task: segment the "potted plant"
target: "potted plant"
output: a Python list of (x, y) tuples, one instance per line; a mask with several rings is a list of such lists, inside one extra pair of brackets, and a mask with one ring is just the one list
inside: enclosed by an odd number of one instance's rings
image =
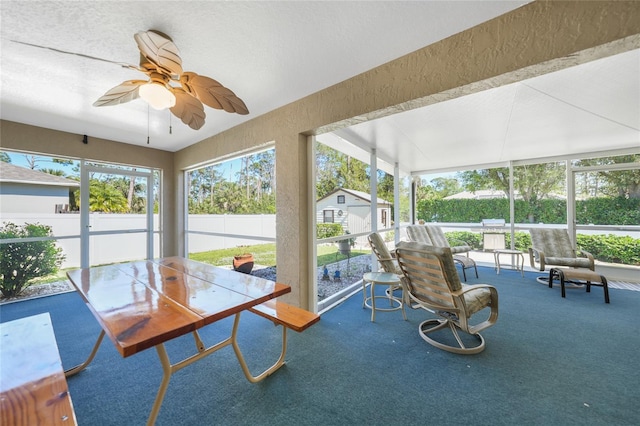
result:
[(248, 253), (243, 253), (245, 254), (235, 255), (233, 261), (233, 269), (236, 271), (241, 272), (246, 274), (250, 274), (254, 265), (254, 258), (252, 254)]
[[(348, 238), (338, 241), (338, 250), (341, 254), (346, 255), (350, 254), (351, 250), (352, 247), (355, 246), (355, 238)], [(345, 235), (350, 234), (350, 232), (346, 230)]]

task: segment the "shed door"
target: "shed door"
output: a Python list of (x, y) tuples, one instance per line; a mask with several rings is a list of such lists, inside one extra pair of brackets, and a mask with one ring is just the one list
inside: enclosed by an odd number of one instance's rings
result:
[(353, 234), (360, 233), (368, 232), (371, 230), (370, 215), (370, 206), (348, 206), (348, 219), (347, 223), (349, 232)]

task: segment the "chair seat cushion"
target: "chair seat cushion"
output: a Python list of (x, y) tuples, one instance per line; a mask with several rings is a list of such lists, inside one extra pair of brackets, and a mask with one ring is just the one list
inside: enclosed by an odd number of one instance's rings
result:
[(463, 245), (461, 246), (454, 246), (450, 247), (453, 254), (460, 253), (464, 253), (468, 252), (472, 250), (472, 247), (471, 247), (467, 245)]
[[(489, 306), (491, 299), (491, 294), (489, 288), (478, 288), (464, 294), (464, 298), (468, 311), (468, 315), (470, 316), (479, 311)], [(466, 284), (462, 284), (463, 291), (467, 286)]]
[(576, 258), (554, 257), (545, 257), (545, 263), (548, 265), (555, 265), (572, 267), (591, 268), (591, 261), (587, 258)]

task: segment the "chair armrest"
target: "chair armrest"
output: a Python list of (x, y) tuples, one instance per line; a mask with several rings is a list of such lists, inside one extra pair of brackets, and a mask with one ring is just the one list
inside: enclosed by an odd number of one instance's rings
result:
[(464, 294), (478, 289), (485, 288), (489, 289), (492, 293), (493, 295), (494, 291), (497, 296), (497, 292), (494, 286), (487, 284), (474, 284), (472, 285), (464, 284), (461, 290), (454, 292), (450, 293), (455, 297), (459, 297), (461, 298)]
[(452, 249), (452, 252), (454, 248), (458, 249), (454, 252), (462, 253), (463, 252), (467, 252), (472, 250), (472, 245), (467, 242), (463, 240), (457, 239), (450, 239), (452, 240), (447, 239), (448, 242)]
[(578, 248), (576, 252), (576, 255), (580, 257), (585, 257), (589, 260), (590, 266), (591, 271), (595, 270), (595, 260), (592, 254), (591, 253), (584, 250)]
[(593, 262), (594, 260), (594, 259), (593, 255), (589, 252), (578, 248), (577, 253), (578, 256), (587, 258)]
[(416, 298), (409, 290), (407, 284), (403, 281), (400, 283), (405, 285), (406, 296), (410, 301), (417, 302), (414, 304), (408, 303), (407, 305), (411, 307), (412, 309), (421, 308), (434, 313), (438, 311), (444, 312), (448, 312), (456, 314), (461, 310), (455, 307), (439, 305), (434, 303)]
[[(463, 285), (462, 289), (456, 292), (451, 292), (455, 300), (457, 300), (456, 304), (460, 303), (463, 309), (464, 315), (460, 320), (463, 327), (469, 330), (473, 328), (481, 329), (496, 321), (498, 314), (498, 294), (497, 290), (494, 286), (486, 284), (477, 284), (473, 285)], [(490, 292), (490, 304), (483, 307), (484, 308), (489, 307), (491, 311), (488, 320), (480, 324), (476, 324), (475, 326), (471, 326), (468, 321), (472, 314), (470, 312), (463, 294), (481, 289), (488, 289)]]
[[(530, 265), (532, 268), (537, 269), (541, 271), (545, 271), (545, 258), (544, 253), (539, 251), (536, 249), (532, 247), (529, 248)], [(539, 263), (539, 267), (535, 267), (535, 259), (537, 256)]]

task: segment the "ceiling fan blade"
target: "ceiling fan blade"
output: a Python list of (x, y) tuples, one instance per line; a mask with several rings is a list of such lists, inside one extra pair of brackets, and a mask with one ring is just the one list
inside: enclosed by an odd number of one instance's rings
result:
[(23, 42), (15, 40), (10, 40), (15, 43), (29, 46), (53, 51), (59, 53), (77, 56), (88, 59), (100, 61), (115, 64), (120, 66), (124, 68), (141, 71), (145, 72), (137, 66), (125, 63), (110, 60), (92, 56), (84, 54), (66, 51), (59, 49)]
[[(182, 73), (182, 63), (177, 46), (167, 37), (154, 30), (149, 31), (136, 33), (134, 37), (142, 56), (148, 60), (156, 67), (158, 71), (173, 77), (178, 78)], [(141, 61), (141, 67), (149, 69), (144, 65)]]
[(199, 75), (193, 72), (184, 72), (180, 78), (180, 83), (187, 92), (192, 94), (205, 104), (216, 109), (223, 109), (228, 112), (233, 113), (233, 112), (243, 115), (249, 114), (248, 109), (245, 104), (240, 98), (236, 96), (234, 92), (223, 86), (217, 81), (208, 77)]
[(140, 85), (148, 83), (144, 80), (130, 80), (124, 82), (108, 91), (101, 97), (92, 104), (97, 107), (103, 106), (110, 106), (125, 103), (138, 98), (138, 89)]
[(183, 123), (195, 130), (201, 129), (205, 122), (205, 115), (204, 108), (201, 102), (190, 94), (179, 88), (172, 88), (172, 91), (176, 98), (176, 105), (169, 110), (176, 116), (181, 119)]

